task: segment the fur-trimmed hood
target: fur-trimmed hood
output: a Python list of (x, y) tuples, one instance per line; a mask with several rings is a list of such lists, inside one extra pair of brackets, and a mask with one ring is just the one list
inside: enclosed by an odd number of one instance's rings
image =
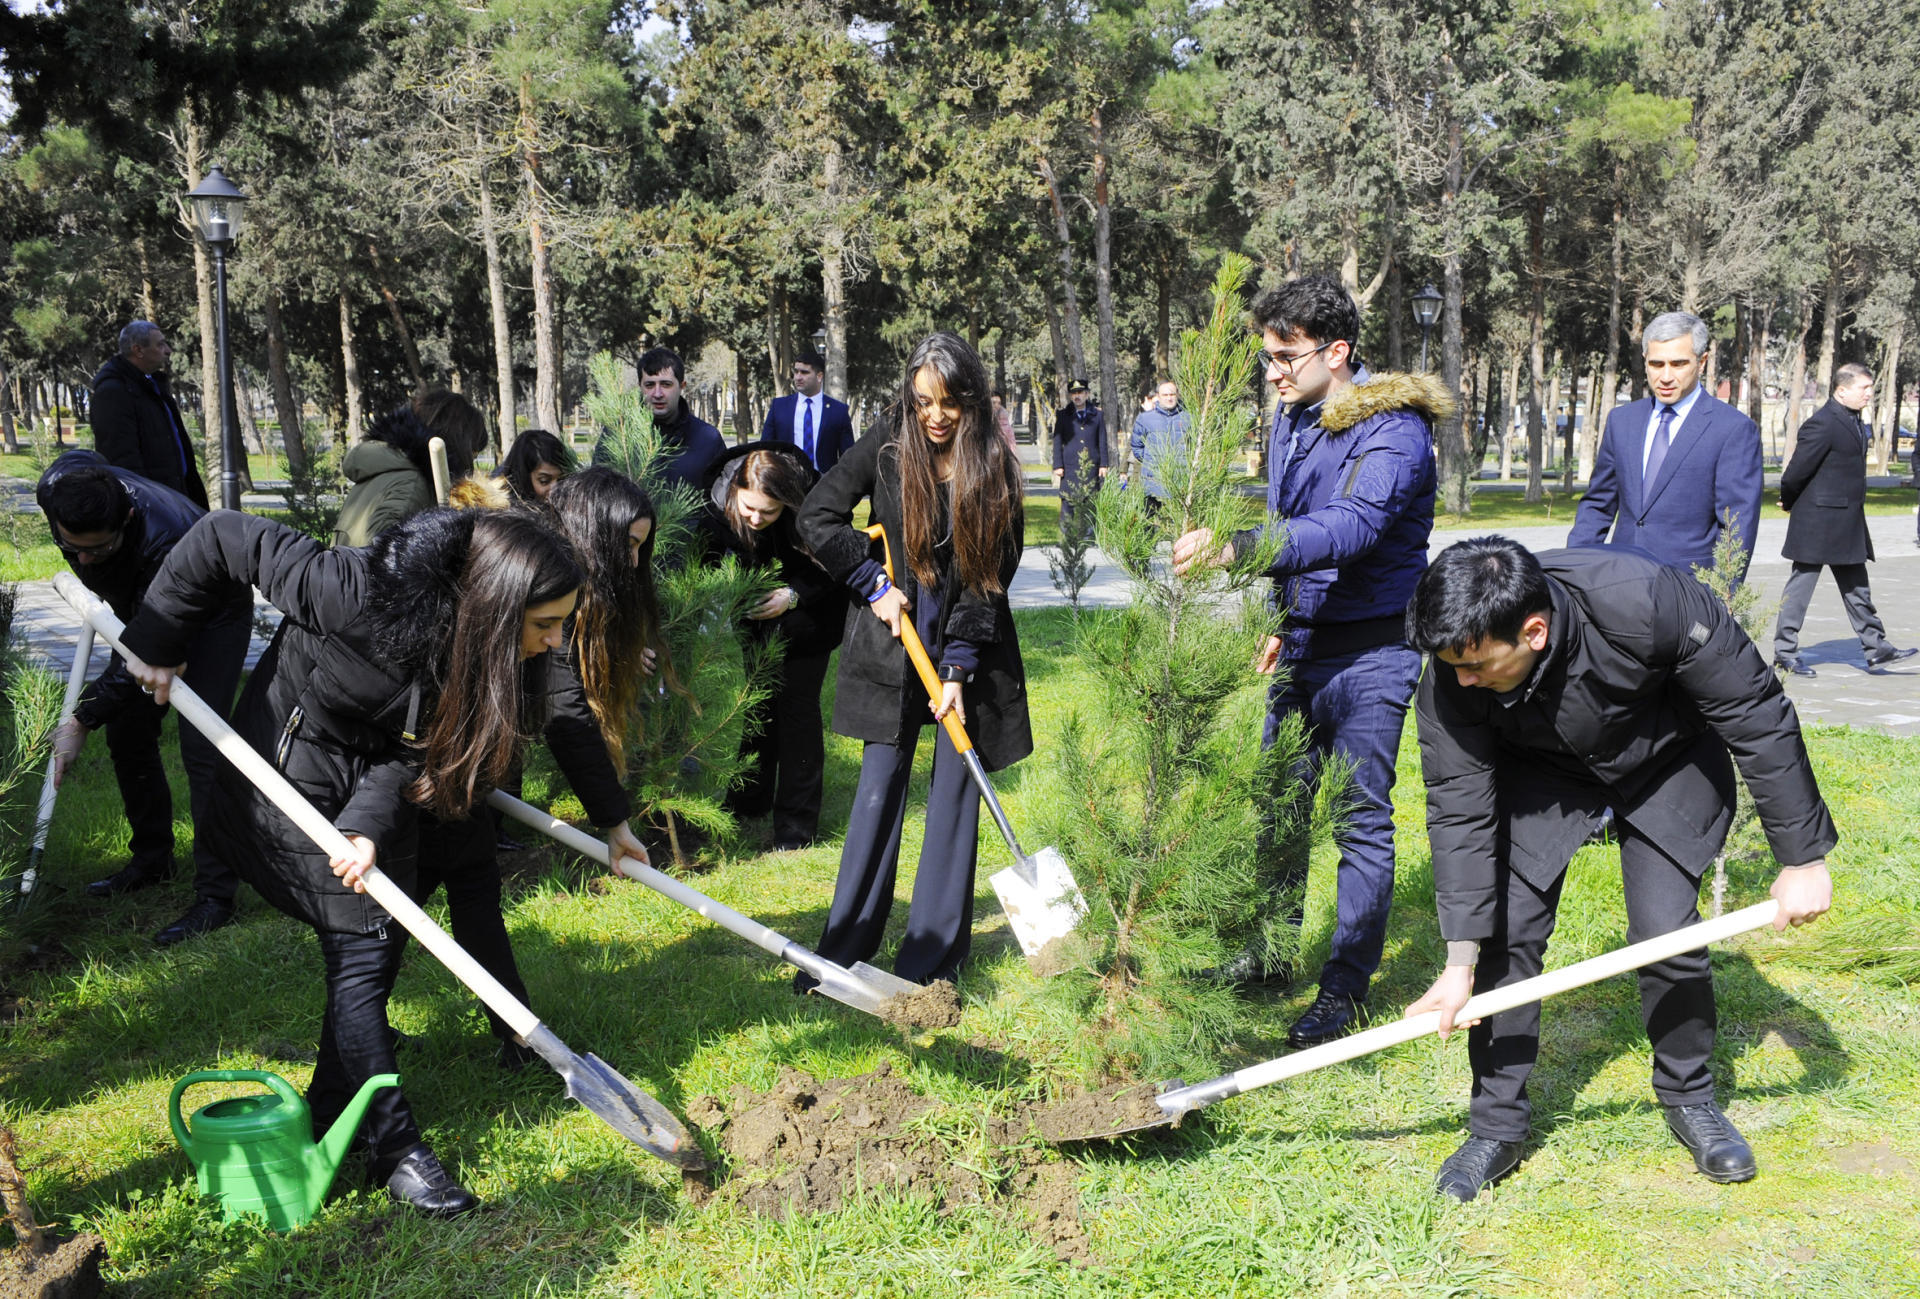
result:
[(1366, 383), (1350, 385), (1326, 400), (1321, 411), (1319, 423), (1328, 433), (1339, 434), (1372, 417), (1397, 410), (1409, 410), (1421, 416), (1431, 425), (1446, 419), (1458, 409), (1458, 400), (1435, 375), (1390, 372), (1373, 375)]
[(428, 452), (428, 444), (434, 433), (414, 412), (410, 406), (402, 405), (378, 417), (366, 435), (368, 441), (386, 444), (404, 456), (417, 469), (431, 478), (431, 465)]
[(464, 510), (509, 508), (515, 503), (511, 491), (504, 479), (481, 475), (476, 473), (454, 483), (449, 492), (449, 505), (455, 509)]
[(376, 650), (388, 666), (406, 671), (430, 670), (437, 684), (441, 665), (427, 662), (434, 647), (445, 644), (458, 606), (459, 584), (472, 541), (476, 512), (441, 508), (417, 513), (379, 534), (367, 548), (368, 582), (366, 608)]

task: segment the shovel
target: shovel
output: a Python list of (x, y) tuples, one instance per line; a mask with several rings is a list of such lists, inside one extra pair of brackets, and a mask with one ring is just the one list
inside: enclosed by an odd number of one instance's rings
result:
[[(622, 858), (618, 870), (649, 888), (756, 945), (773, 956), (806, 972), (818, 981), (817, 992), (865, 1012), (880, 1015), (882, 1006), (893, 998), (923, 993), (924, 988), (861, 961), (850, 968), (831, 962), (756, 921), (631, 858)], [(497, 789), (488, 796), (490, 806), (547, 835), (581, 855), (610, 866), (606, 843), (508, 794)]]
[[(1263, 1062), (1201, 1084), (1184, 1085), (1172, 1080), (1153, 1098), (1162, 1113), (1156, 1118), (1117, 1116), (1113, 1125), (1089, 1131), (1049, 1131), (1045, 1115), (1039, 1120), (1043, 1135), (1054, 1142), (1104, 1138), (1175, 1123), (1186, 1114), (1233, 1096), (1438, 1032), (1439, 1011), (1388, 1022), (1355, 1035)], [(1779, 903), (1771, 900), (1471, 997), (1454, 1018), (1461, 1025), (1686, 953), (1766, 925), (1776, 918)]]
[[(577, 1055), (447, 934), (383, 872), (373, 866), (361, 877), (368, 893), (563, 1077), (569, 1095), (641, 1148), (682, 1169), (697, 1170), (708, 1166), (698, 1145), (670, 1111), (593, 1054)], [(329, 855), (347, 855), (353, 851), (343, 834), (183, 682), (174, 680), (169, 699), (182, 717), (200, 730), (217, 749)], [(55, 590), (97, 631), (124, 654), (120, 639), (125, 627), (109, 608), (66, 573), (54, 578)]]
[[(34, 830), (28, 861), (19, 881), (16, 900), (20, 910), (27, 906), (37, 882), (37, 867), (44, 854), (57, 795), (55, 780), (55, 759), (50, 756), (38, 804)], [(83, 621), (60, 715), (62, 723), (72, 717), (85, 683), (94, 641), (94, 631), (91, 625)]]
[[(1036, 958), (1049, 942), (1070, 934), (1088, 908), (1066, 862), (1056, 848), (1044, 847), (1031, 856), (1023, 851), (957, 713), (950, 712), (941, 720), (954, 747), (959, 752), (1014, 857), (1014, 864), (989, 878), (1025, 957)], [(942, 685), (909, 613), (901, 618), (901, 639), (931, 701), (937, 706), (942, 697)], [(890, 581), (895, 577), (890, 548), (883, 525), (865, 528), (866, 535), (881, 541), (886, 572)]]

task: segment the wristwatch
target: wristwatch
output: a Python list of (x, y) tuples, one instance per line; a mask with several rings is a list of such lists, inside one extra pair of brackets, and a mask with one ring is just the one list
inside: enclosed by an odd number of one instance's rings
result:
[(800, 601), (800, 596), (796, 589), (790, 587), (787, 588), (788, 596), (785, 607), (787, 611), (791, 611), (797, 607)]
[(943, 664), (939, 670), (939, 679), (943, 682), (965, 682), (971, 679), (971, 674), (958, 666)]

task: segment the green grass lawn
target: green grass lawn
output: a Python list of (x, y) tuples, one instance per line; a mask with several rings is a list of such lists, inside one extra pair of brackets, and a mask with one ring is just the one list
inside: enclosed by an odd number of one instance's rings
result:
[[(309, 932), (247, 896), (240, 924), (163, 953), (148, 938), (188, 902), (185, 884), (100, 904), (82, 886), (119, 865), (124, 837), (104, 744), (94, 739), (59, 804), (41, 904), (0, 924), (0, 1120), (17, 1128), (42, 1216), (107, 1238), (113, 1293), (130, 1296), (910, 1295), (1910, 1295), (1920, 1268), (1920, 997), (1898, 981), (1853, 970), (1863, 916), (1911, 936), (1920, 924), (1920, 749), (1912, 740), (1820, 729), (1810, 747), (1841, 831), (1836, 915), (1792, 936), (1750, 935), (1718, 950), (1720, 1099), (1754, 1143), (1763, 1172), (1744, 1187), (1707, 1184), (1666, 1134), (1648, 1085), (1649, 1059), (1632, 980), (1617, 977), (1548, 1006), (1531, 1157), (1490, 1199), (1463, 1208), (1429, 1194), (1431, 1172), (1461, 1138), (1468, 1084), (1463, 1040), (1427, 1040), (1216, 1105), (1172, 1132), (1069, 1153), (1095, 1262), (1083, 1270), (1057, 1261), (1017, 1213), (869, 1196), (834, 1214), (775, 1222), (725, 1201), (695, 1208), (668, 1167), (639, 1153), (562, 1096), (545, 1070), (502, 1076), (474, 999), (415, 947), (392, 1002), (409, 1094), (435, 1148), (488, 1202), (484, 1211), (451, 1223), (417, 1220), (344, 1175), (317, 1220), (286, 1236), (219, 1221), (162, 1114), (171, 1083), (196, 1067), (265, 1068), (305, 1084), (322, 1009), (318, 954)], [(695, 1095), (770, 1087), (785, 1067), (843, 1078), (888, 1062), (913, 1088), (974, 1111), (1047, 1092), (1072, 1025), (1052, 1020), (983, 879), (1009, 859), (984, 818), (974, 958), (961, 986), (966, 1016), (958, 1030), (911, 1039), (847, 1008), (790, 994), (787, 969), (631, 882), (596, 883), (587, 867), (547, 858), (511, 885), (508, 920), (535, 1007), (571, 1046), (596, 1052), (681, 1113)], [(830, 899), (858, 758), (855, 744), (830, 738), (823, 846), (801, 854), (766, 855), (756, 827), (694, 884), (806, 943), (817, 936)], [(1409, 737), (1396, 796), (1402, 871), (1374, 1013), (1395, 1015), (1434, 975), (1438, 946), (1417, 768)], [(1064, 613), (1019, 613), (1041, 753), (998, 778), (1017, 826), (1064, 717), (1100, 709), (1102, 691), (1074, 653)], [(1591, 846), (1574, 863), (1551, 962), (1565, 964), (1622, 944), (1625, 924), (1612, 850)], [(1325, 953), (1332, 862), (1321, 852), (1309, 906), (1310, 961)], [(1263, 1001), (1262, 1036), (1276, 1037), (1312, 994), (1305, 986)], [(1735, 862), (1731, 906), (1763, 899), (1772, 866)], [(528, 797), (557, 797), (543, 751), (529, 764)], [(912, 874), (903, 869), (891, 932), (901, 931)], [(921, 824), (910, 810), (902, 860), (913, 862)], [(925, 798), (925, 744), (912, 807)]]

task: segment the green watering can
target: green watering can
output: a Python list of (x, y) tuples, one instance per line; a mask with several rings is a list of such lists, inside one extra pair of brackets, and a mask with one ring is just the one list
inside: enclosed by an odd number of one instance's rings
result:
[[(274, 1229), (287, 1230), (305, 1222), (317, 1212), (375, 1091), (400, 1085), (397, 1073), (370, 1077), (323, 1139), (314, 1143), (308, 1104), (285, 1079), (265, 1070), (224, 1069), (195, 1071), (179, 1080), (172, 1089), (167, 1115), (174, 1135), (196, 1167), (201, 1193), (220, 1198), (227, 1222), (246, 1214), (260, 1215)], [(200, 1082), (262, 1082), (270, 1091), (216, 1101), (194, 1112), (190, 1127), (182, 1118), (180, 1103), (184, 1090)]]

